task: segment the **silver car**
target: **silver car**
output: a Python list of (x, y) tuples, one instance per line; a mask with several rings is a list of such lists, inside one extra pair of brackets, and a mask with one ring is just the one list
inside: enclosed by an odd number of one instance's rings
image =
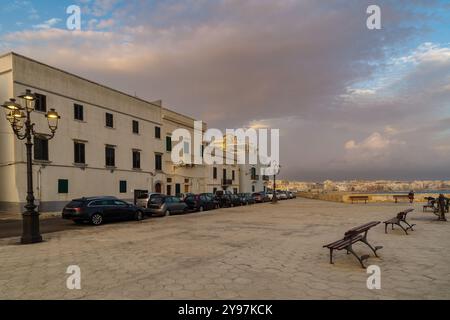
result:
[(146, 214), (150, 215), (163, 216), (168, 216), (172, 214), (181, 213), (187, 213), (189, 210), (187, 204), (177, 197), (171, 196), (159, 195), (151, 197), (147, 209), (145, 210)]
[(161, 194), (159, 193), (144, 193), (140, 195), (139, 195), (136, 200), (136, 206), (142, 208), (147, 209), (152, 199), (152, 198), (161, 196)]

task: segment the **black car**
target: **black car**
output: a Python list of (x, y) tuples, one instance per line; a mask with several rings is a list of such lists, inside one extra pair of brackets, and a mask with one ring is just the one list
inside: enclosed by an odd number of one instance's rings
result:
[(227, 195), (230, 197), (230, 202), (232, 207), (239, 206), (243, 205), (242, 204), (241, 199), (237, 194), (236, 194)]
[(133, 219), (140, 221), (144, 218), (144, 214), (141, 208), (138, 207), (113, 197), (91, 197), (89, 198), (85, 198), (75, 199), (65, 206), (62, 213), (62, 218), (64, 219), (71, 220), (78, 224), (89, 222), (94, 225), (98, 226), (107, 221), (130, 220)]
[(252, 196), (252, 194), (248, 193), (241, 193), (237, 195), (239, 196), (241, 201), (241, 205), (246, 205), (255, 204), (255, 200)]
[(221, 208), (230, 207), (232, 206), (231, 195), (232, 194), (228, 191), (216, 191), (215, 196), (216, 200), (218, 201), (219, 205)]
[(201, 194), (197, 195), (191, 195), (187, 197), (184, 201), (188, 206), (189, 210), (202, 212), (203, 211), (211, 210), (215, 209), (219, 207), (219, 202), (212, 197), (208, 194)]

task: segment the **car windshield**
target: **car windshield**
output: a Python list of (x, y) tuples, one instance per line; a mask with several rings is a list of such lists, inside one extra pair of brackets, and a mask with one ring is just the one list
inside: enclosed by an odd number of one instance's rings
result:
[(146, 193), (142, 193), (144, 194), (140, 194), (137, 198), (138, 199), (147, 199), (148, 198), (148, 194)]

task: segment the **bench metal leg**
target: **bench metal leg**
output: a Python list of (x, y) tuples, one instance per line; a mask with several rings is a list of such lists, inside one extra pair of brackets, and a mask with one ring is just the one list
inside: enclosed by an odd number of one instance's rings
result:
[(407, 222), (406, 220), (402, 220), (402, 222), (403, 222), (408, 226), (407, 230), (411, 230), (414, 231), (413, 227), (417, 225), (416, 224), (412, 224), (412, 225)]
[(367, 241), (367, 237), (365, 237), (360, 241), (366, 244), (374, 253), (375, 256), (379, 258), (378, 253), (377, 255), (377, 251), (383, 248), (382, 246), (378, 246), (374, 247)]
[(330, 264), (334, 264), (333, 259), (333, 249), (330, 249)]
[(366, 268), (363, 262), (365, 260), (369, 257), (368, 256), (364, 256), (360, 257), (353, 251), (352, 246), (348, 246), (350, 247), (347, 247), (347, 251), (354, 255), (360, 263), (362, 267), (362, 268), (366, 269)]
[(396, 224), (402, 228), (402, 229), (406, 234), (407, 236), (408, 234), (408, 232), (407, 229), (408, 231), (407, 227), (406, 230), (401, 224), (401, 223)]

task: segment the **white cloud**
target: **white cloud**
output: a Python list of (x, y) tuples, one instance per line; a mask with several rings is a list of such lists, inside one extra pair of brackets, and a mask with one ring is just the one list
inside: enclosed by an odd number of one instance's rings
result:
[(60, 22), (61, 22), (61, 19), (57, 18), (52, 18), (40, 24), (36, 25), (33, 26), (34, 29), (49, 29), (51, 28)]
[(378, 151), (386, 149), (391, 146), (394, 145), (404, 144), (404, 142), (399, 141), (385, 137), (376, 131), (364, 140), (362, 142), (358, 143), (353, 140), (348, 141), (345, 145), (345, 149), (350, 150), (357, 150), (374, 151)]

